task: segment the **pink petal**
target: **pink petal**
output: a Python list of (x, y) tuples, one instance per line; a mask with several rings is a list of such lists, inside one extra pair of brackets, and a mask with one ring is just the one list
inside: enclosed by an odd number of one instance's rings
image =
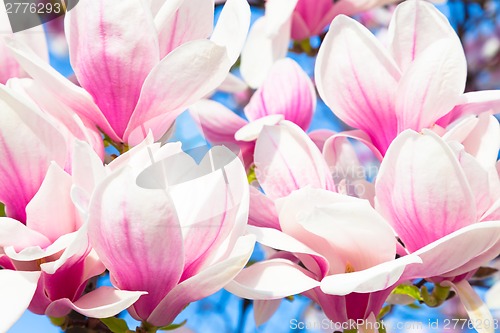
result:
[(190, 107), (190, 111), (193, 118), (201, 130), (204, 137), (212, 143), (235, 143), (234, 134), (242, 127), (248, 123), (243, 119), (220, 103), (212, 100), (201, 100)]
[(279, 299), (289, 296), (301, 293), (319, 286), (319, 282), (313, 278), (311, 273), (291, 261), (283, 259), (273, 259), (256, 263), (246, 268), (232, 281), (224, 288), (239, 297), (250, 299), (268, 300)]
[(16, 94), (4, 86), (0, 86), (0, 104), (2, 111), (0, 115), (0, 155), (4, 157), (0, 167), (0, 201), (5, 204), (8, 216), (15, 218), (22, 222), (26, 221), (25, 207), (38, 190), (48, 169), (50, 161), (54, 161), (61, 166), (65, 165), (67, 147), (62, 136), (57, 130), (51, 121), (39, 111), (30, 107)]
[(379, 264), (361, 271), (357, 271), (343, 274), (330, 275), (324, 278), (321, 282), (321, 289), (324, 293), (332, 295), (346, 295), (354, 292), (359, 293), (369, 293), (386, 289), (399, 281), (407, 265), (414, 265), (418, 266), (422, 261), (418, 256), (413, 255), (409, 255), (404, 257)]
[[(311, 5), (311, 2), (307, 0), (299, 0), (295, 8), (292, 26), (292, 38), (295, 40), (302, 40), (310, 36), (321, 33), (328, 23), (322, 24), (325, 14), (329, 12), (334, 5), (333, 5), (332, 1), (324, 0), (315, 1), (314, 5)], [(307, 29), (302, 31), (298, 29), (298, 23), (299, 19)]]
[(373, 209), (368, 201), (320, 189), (305, 188), (293, 193), (279, 202), (279, 210), (280, 223), (283, 231), (327, 258), (330, 265), (330, 273), (344, 273), (348, 266), (357, 271), (363, 270), (376, 265), (393, 259), (396, 251), (396, 239), (393, 231), (387, 222)]
[(14, 246), (16, 250), (21, 250), (27, 247), (35, 246), (44, 247), (48, 246), (51, 242), (42, 234), (38, 232), (28, 228), (20, 222), (10, 218), (6, 217), (2, 217), (0, 220), (0, 247), (5, 248), (10, 246)]
[(484, 91), (468, 92), (463, 94), (458, 104), (454, 107), (452, 111), (438, 120), (438, 124), (445, 126), (465, 115), (473, 114), (478, 115), (482, 113), (491, 111), (494, 113), (500, 113), (500, 92), (497, 90), (486, 90)]
[(70, 61), (81, 86), (90, 93), (106, 118), (119, 137), (123, 137), (128, 123), (138, 101), (143, 83), (151, 70), (158, 62), (160, 58), (156, 30), (148, 9), (142, 1), (128, 0), (103, 4), (100, 0), (91, 0), (83, 3), (71, 10), (65, 21), (65, 25), (70, 51)]
[(431, 3), (420, 1), (408, 1), (398, 6), (394, 12), (389, 28), (390, 47), (393, 55), (401, 70), (404, 71), (432, 44), (436, 42), (451, 41), (454, 51), (458, 53), (463, 53), (460, 40), (445, 16)]
[(329, 264), (323, 255), (321, 255), (291, 236), (276, 229), (264, 228), (248, 226), (248, 232), (256, 236), (256, 241), (263, 245), (279, 251), (284, 251), (292, 253), (300, 259), (308, 270), (314, 273), (319, 278), (325, 277), (329, 270)]
[(467, 71), (466, 60), (462, 49), (456, 50), (452, 41), (445, 40), (432, 44), (425, 49), (406, 70), (401, 78), (396, 97), (396, 110), (398, 117), (398, 124), (399, 132), (408, 129), (420, 130), (431, 126), (440, 118), (452, 110), (459, 100), (464, 91)]
[(164, 57), (177, 47), (189, 41), (208, 38), (212, 32), (213, 27), (214, 7), (214, 2), (209, 0), (201, 2), (194, 0), (186, 0), (182, 1), (165, 1), (165, 2), (154, 19), (156, 28), (158, 32), (158, 36), (160, 48), (160, 58)]
[(334, 190), (334, 186), (333, 181), (327, 166), (319, 150), (316, 146), (302, 130), (297, 125), (283, 120), (279, 125), (266, 127), (264, 128), (256, 142), (256, 147), (254, 156), (256, 168), (256, 176), (266, 195), (273, 199), (286, 196), (293, 191), (305, 186), (310, 186), (332, 190)]
[(2, 314), (2, 319), (0, 322), (0, 331), (7, 332), (12, 325), (18, 320), (28, 307), (35, 292), (40, 274), (40, 272), (22, 272), (7, 270), (0, 270), (0, 292), (2, 296), (2, 301), (0, 304), (0, 310)]
[(279, 224), (278, 215), (273, 200), (269, 198), (253, 186), (250, 186), (250, 198), (249, 219), (248, 223), (253, 226), (271, 228), (275, 229), (280, 230), (281, 228)]
[(259, 136), (263, 129), (267, 126), (272, 126), (276, 125), (281, 122), (285, 117), (281, 114), (273, 114), (271, 115), (265, 116), (256, 120), (252, 121), (248, 123), (237, 131), (234, 136), (236, 140), (240, 141), (249, 142), (255, 141)]
[(325, 143), (328, 139), (329, 138), (335, 134), (335, 132), (330, 130), (321, 129), (319, 130), (314, 130), (308, 133), (308, 134), (311, 139), (322, 152)]
[(72, 183), (71, 176), (64, 172), (56, 163), (51, 163), (46, 176), (39, 190), (26, 207), (27, 221), (27, 227), (44, 235), (52, 242), (56, 240), (62, 235), (73, 232), (77, 230), (77, 224), (80, 226), (79, 217), (71, 200), (70, 194)]
[(307, 130), (311, 121), (315, 107), (316, 101), (316, 94), (312, 82), (308, 76), (294, 60), (286, 58), (276, 62), (271, 69), (267, 78), (257, 91), (253, 95), (249, 103), (245, 108), (245, 113), (250, 121), (273, 114), (283, 114), (284, 118), (300, 126), (303, 130)]
[(267, 20), (266, 33), (270, 36), (274, 36), (280, 33), (282, 26), (287, 24), (290, 19), (298, 1), (296, 0), (268, 0), (266, 3), (266, 11), (265, 16)]
[(469, 154), (473, 155), (483, 168), (487, 169), (492, 167), (495, 165), (500, 147), (500, 126), (498, 121), (494, 116), (486, 114), (481, 114), (478, 118), (479, 120), (477, 124), (462, 143), (465, 149)]
[(470, 187), (459, 163), (451, 150), (441, 138), (429, 131), (425, 131), (424, 135), (408, 130), (399, 135), (389, 149), (381, 165), (376, 182), (377, 208), (389, 221), (407, 248), (411, 252), (476, 221), (475, 201)]
[(73, 302), (67, 298), (59, 299), (51, 303), (46, 311), (46, 315), (53, 317), (62, 317), (68, 314), (71, 309), (83, 315), (92, 318), (107, 318), (115, 315), (126, 309), (138, 300), (146, 292), (135, 291), (117, 290), (110, 287), (101, 287), (85, 295)]
[(40, 59), (24, 44), (14, 41), (10, 41), (9, 46), (17, 60), (30, 75), (34, 79), (41, 82), (62, 102), (83, 118), (90, 120), (113, 140), (120, 141), (120, 140), (106, 118), (95, 104), (90, 94), (85, 90), (74, 84), (59, 73), (48, 64)]
[(235, 63), (241, 52), (247, 36), (250, 25), (250, 18), (251, 14), (249, 4), (244, 0), (227, 0), (222, 10), (210, 40), (221, 46), (225, 47), (231, 65)]
[[(176, 117), (186, 108), (197, 101), (220, 85), (229, 71), (229, 63), (225, 53), (225, 48), (218, 46), (212, 42), (205, 40), (198, 40), (183, 44), (168, 55), (155, 67), (146, 79), (142, 89), (140, 98), (132, 116), (125, 135), (128, 142), (136, 144), (143, 140), (147, 133), (141, 126), (146, 121), (162, 115), (167, 125), (172, 124)], [(165, 131), (170, 127), (166, 126)]]
[(423, 264), (416, 266), (410, 266), (404, 274), (404, 279), (427, 278), (443, 276), (452, 278), (473, 271), (485, 263), (495, 258), (498, 254), (500, 250), (500, 221), (486, 222), (474, 224), (458, 230), (435, 241), (413, 253), (422, 259)]
[(288, 21), (280, 27), (278, 32), (273, 36), (269, 36), (268, 31), (268, 18), (264, 16), (257, 19), (252, 25), (245, 45), (241, 54), (241, 63), (240, 70), (243, 78), (251, 88), (257, 88), (264, 82), (274, 62), (286, 56), (290, 39), (291, 20)]
[[(136, 183), (135, 176), (130, 168), (122, 168), (113, 173), (97, 187), (92, 197), (89, 209), (89, 236), (93, 247), (106, 267), (110, 272), (113, 283), (118, 289), (134, 291), (148, 291), (148, 295), (142, 297), (134, 306), (136, 311), (141, 319), (146, 319), (161, 300), (177, 283), (182, 273), (184, 259), (181, 229), (175, 213), (175, 209), (171, 197), (163, 190), (157, 190), (141, 188)], [(157, 241), (160, 234), (162, 241)]]
[(253, 250), (255, 239), (251, 236), (244, 236), (239, 238), (233, 249), (232, 253), (228, 258), (213, 265), (203, 270), (196, 275), (186, 280), (175, 287), (161, 302), (146, 321), (156, 326), (169, 325), (181, 311), (190, 303), (208, 296), (216, 292), (225, 286), (238, 274), (248, 261)]
[(254, 316), (255, 323), (257, 327), (260, 326), (269, 320), (278, 309), (281, 303), (282, 299), (277, 299), (275, 300), (254, 300), (253, 304)]
[[(338, 16), (332, 23), (318, 54), (315, 70), (315, 75), (318, 92), (325, 102), (340, 119), (353, 127), (361, 129), (367, 133), (376, 147), (383, 153), (397, 133), (397, 125), (394, 102), (400, 73), (396, 65), (379, 41), (363, 26), (350, 18), (343, 16)], [(351, 50), (363, 50), (363, 52), (355, 52)]]

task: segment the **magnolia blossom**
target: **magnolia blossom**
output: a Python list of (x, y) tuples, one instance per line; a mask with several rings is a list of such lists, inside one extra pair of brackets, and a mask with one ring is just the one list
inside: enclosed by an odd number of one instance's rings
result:
[(27, 73), (21, 68), (8, 48), (6, 44), (6, 38), (9, 37), (15, 38), (24, 42), (32, 48), (33, 50), (43, 61), (48, 62), (48, 50), (43, 28), (42, 25), (19, 32), (14, 35), (11, 28), (8, 15), (3, 9), (0, 12), (0, 83), (5, 84), (8, 79), (15, 77), (26, 77)]
[(255, 240), (253, 236), (243, 236), (248, 216), (248, 185), (244, 168), (237, 156), (225, 147), (216, 147), (210, 150), (198, 166), (190, 156), (182, 152), (179, 144), (167, 144), (161, 148), (149, 139), (135, 148), (132, 156), (127, 157), (128, 153), (119, 158), (111, 171), (97, 187), (90, 200), (88, 213), (89, 219), (89, 237), (96, 252), (110, 273), (112, 284), (120, 290), (128, 290), (148, 293), (127, 310), (136, 319), (158, 327), (170, 324), (187, 304), (212, 294), (227, 284), (246, 264), (252, 252)]
[(245, 163), (248, 167), (253, 161), (253, 156), (255, 145), (255, 140), (264, 125), (273, 125), (283, 119), (293, 122), (306, 131), (311, 122), (316, 103), (316, 96), (313, 84), (307, 75), (295, 61), (287, 58), (275, 63), (265, 82), (254, 94), (244, 109), (245, 115), (248, 121), (238, 116), (221, 104), (214, 101), (204, 100), (192, 106), (190, 110), (206, 138), (213, 143), (232, 143), (238, 145), (242, 152)]
[(274, 300), (300, 293), (304, 294), (318, 303), (329, 318), (338, 323), (347, 323), (351, 320), (366, 320), (374, 321), (391, 291), (391, 287), (399, 281), (407, 265), (418, 265), (420, 259), (415, 256), (407, 256), (395, 260), (396, 255), (397, 241), (390, 226), (372, 207), (368, 201), (339, 194), (321, 189), (303, 188), (277, 201), (280, 230), (271, 228), (249, 227), (248, 232), (257, 236), (257, 242), (280, 251), (267, 260), (255, 264), (243, 270), (226, 288), (240, 297), (263, 300)]
[[(114, 141), (139, 144), (151, 128), (156, 139), (160, 138), (184, 109), (217, 87), (225, 78), (232, 64), (237, 58), (248, 29), (250, 12), (247, 3), (242, 0), (231, 0), (225, 6), (216, 28), (212, 31), (213, 3), (207, 1), (200, 7), (198, 1), (188, 0), (174, 2), (166, 1), (155, 15), (142, 1), (130, 0), (103, 4), (97, 0), (80, 2), (66, 17), (66, 36), (68, 40), (71, 63), (81, 88), (71, 83), (46, 64), (42, 62), (23, 45), (14, 41), (9, 44), (24, 69), (34, 78), (44, 82), (49, 82), (48, 87), (60, 101), (84, 118), (90, 120)], [(211, 40), (206, 39), (211, 34)]]
[(406, 129), (419, 130), (432, 127), (438, 121), (441, 126), (446, 126), (462, 115), (468, 113), (477, 114), (498, 107), (500, 100), (499, 91), (484, 91), (463, 94), (467, 70), (466, 61), (460, 41), (447, 20), (434, 6), (423, 1), (409, 0), (399, 5), (396, 9), (389, 27), (390, 46), (388, 50), (362, 25), (345, 16), (338, 16), (333, 22), (320, 48), (315, 69), (315, 75), (318, 91), (325, 102), (339, 118), (352, 127), (362, 130), (369, 138), (368, 144), (383, 155), (396, 135)]
[[(425, 278), (454, 288), (468, 312), (477, 330), (481, 332), (493, 332), (493, 328), (478, 324), (492, 318), (486, 307), (467, 282), (471, 274), (484, 263), (495, 258), (500, 251), (500, 222), (498, 218), (500, 198), (500, 183), (497, 170), (485, 170), (473, 156), (464, 151), (463, 147), (456, 142), (447, 143), (437, 135), (425, 129), (423, 134), (408, 130), (398, 136), (391, 145), (382, 163), (376, 182), (376, 209), (385, 216), (396, 232), (404, 245), (404, 252), (400, 254), (412, 253), (422, 258), (423, 264), (419, 267), (412, 267), (406, 273), (408, 278)], [(499, 133), (500, 129), (498, 124), (490, 129)], [(495, 155), (497, 154), (500, 143), (497, 139)], [(477, 147), (480, 141), (475, 140)]]

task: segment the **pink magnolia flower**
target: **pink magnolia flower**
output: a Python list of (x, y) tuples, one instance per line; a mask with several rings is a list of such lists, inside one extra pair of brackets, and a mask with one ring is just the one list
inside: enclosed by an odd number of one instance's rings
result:
[(378, 315), (393, 286), (399, 281), (408, 265), (418, 264), (421, 260), (415, 256), (406, 256), (396, 260), (397, 241), (391, 227), (374, 209), (368, 201), (335, 193), (321, 189), (314, 189), (309, 187), (298, 190), (278, 201), (279, 223), (281, 230), (248, 226), (249, 233), (254, 234), (258, 242), (279, 251), (269, 259), (252, 265), (242, 271), (225, 289), (241, 297), (262, 300), (275, 300), (301, 293), (316, 301), (331, 320), (337, 323), (347, 323), (351, 320), (374, 320), (374, 315)]
[(125, 161), (127, 153), (116, 160), (121, 166), (114, 165), (110, 173), (98, 186), (91, 198), (89, 208), (89, 236), (95, 250), (110, 273), (111, 281), (118, 290), (142, 291), (147, 293), (128, 309), (133, 318), (156, 326), (169, 325), (187, 304), (212, 294), (227, 284), (246, 264), (252, 252), (255, 240), (253, 236), (243, 236), (248, 216), (248, 184), (244, 168), (235, 154), (223, 147), (212, 148), (198, 166), (180, 147), (180, 143), (163, 145), (146, 143), (137, 147), (137, 152)]
[(190, 108), (192, 114), (208, 141), (215, 144), (228, 143), (236, 144), (240, 147), (246, 167), (250, 165), (253, 161), (255, 141), (262, 126), (275, 124), (283, 118), (295, 123), (305, 131), (310, 126), (316, 102), (316, 96), (313, 84), (307, 75), (295, 61), (287, 58), (276, 62), (263, 85), (256, 91), (243, 111), (248, 121), (238, 116), (221, 104), (214, 101), (204, 100), (196, 104)]
[(12, 31), (7, 13), (3, 8), (0, 11), (0, 64), (0, 84), (5, 84), (10, 78), (19, 77), (28, 77), (27, 73), (22, 69), (6, 45), (6, 37), (9, 36), (21, 40), (31, 47), (33, 50), (43, 61), (48, 62), (49, 58), (47, 45), (44, 30), (41, 25), (36, 27), (13, 34)]
[(388, 50), (362, 25), (343, 15), (334, 19), (319, 52), (315, 70), (315, 76), (319, 94), (336, 115), (347, 124), (364, 132), (370, 139), (369, 143), (383, 155), (396, 135), (406, 129), (419, 130), (432, 127), (440, 119), (440, 126), (445, 126), (465, 113), (479, 113), (498, 107), (500, 100), (498, 91), (475, 92), (463, 94), (467, 72), (466, 61), (460, 41), (447, 20), (434, 6), (424, 1), (409, 0), (399, 5), (396, 9), (389, 28), (390, 46)]
[(102, 287), (82, 296), (89, 279), (104, 272), (105, 268), (92, 250), (87, 235), (87, 226), (72, 201), (71, 195), (72, 189), (78, 183), (93, 183), (92, 179), (81, 177), (89, 172), (79, 172), (79, 168), (85, 169), (87, 160), (96, 160), (102, 166), (102, 162), (92, 149), (82, 141), (76, 144), (74, 157), (75, 171), (71, 176), (54, 162), (51, 163), (40, 187), (26, 207), (26, 223), (7, 217), (0, 217), (0, 281), (3, 288), (10, 288), (10, 292), (2, 294), (2, 307), (4, 319), (0, 323), (0, 331), (5, 333), (27, 308), (34, 313), (55, 317), (66, 316), (71, 310), (75, 310), (87, 316), (98, 318), (113, 316), (136, 301), (144, 293), (128, 291), (118, 291), (109, 287)]
[[(104, 3), (98, 0), (80, 2), (66, 17), (66, 31), (70, 52), (70, 60), (81, 88), (74, 85), (38, 59), (22, 45), (11, 41), (11, 47), (22, 66), (34, 78), (47, 83), (47, 87), (56, 95), (58, 99), (84, 118), (90, 120), (114, 141), (136, 144), (143, 141), (150, 128), (156, 140), (163, 135), (182, 111), (217, 87), (224, 79), (238, 56), (248, 30), (250, 15), (248, 5), (244, 0), (229, 0), (219, 18), (218, 24), (213, 31), (213, 2), (188, 0), (173, 2), (167, 1), (155, 13), (141, 1), (132, 0)], [(211, 34), (211, 40), (206, 39)]]
[[(417, 255), (424, 261), (420, 267), (412, 267), (406, 273), (408, 278), (425, 278), (454, 288), (475, 324), (491, 318), (489, 311), (467, 282), (467, 278), (483, 263), (493, 259), (500, 253), (500, 222), (498, 218), (500, 209), (500, 183), (497, 170), (492, 171), (482, 167), (474, 157), (464, 151), (463, 147), (456, 142), (447, 143), (433, 132), (425, 129), (423, 135), (408, 129), (399, 135), (390, 146), (383, 161), (376, 182), (376, 208), (390, 223), (404, 244), (405, 252)], [(493, 332), (492, 328), (479, 327), (475, 328), (481, 332)], [(476, 147), (488, 143), (475, 140)], [(496, 140), (495, 145), (497, 155), (500, 141)], [(497, 122), (496, 127), (497, 135), (499, 131)]]

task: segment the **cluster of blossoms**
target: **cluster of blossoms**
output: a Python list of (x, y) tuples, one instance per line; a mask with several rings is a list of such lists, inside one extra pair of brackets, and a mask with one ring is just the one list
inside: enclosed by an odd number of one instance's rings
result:
[[(406, 0), (394, 8), (384, 43), (351, 16), (395, 1), (355, 0), (267, 0), (265, 14), (250, 27), (251, 10), (246, 0), (226, 0), (214, 28), (214, 2), (210, 0), (82, 0), (64, 17), (64, 33), (75, 78), (70, 80), (50, 66), (41, 26), (0, 40), (0, 201), (4, 209), (0, 223), (0, 332), (6, 332), (26, 310), (61, 320), (65, 328), (72, 310), (90, 318), (102, 318), (105, 324), (124, 309), (143, 325), (136, 332), (154, 332), (168, 327), (188, 304), (211, 295), (223, 288), (240, 297), (254, 300), (255, 321), (261, 325), (273, 315), (282, 299), (301, 294), (318, 304), (332, 323), (359, 323), (358, 332), (373, 332), (385, 304), (425, 303), (436, 307), (456, 293), (478, 332), (492, 333), (496, 327), (489, 308), (500, 308), (500, 285), (490, 288), (485, 305), (469, 283), (479, 269), (500, 256), (500, 125), (494, 114), (500, 112), (500, 91), (464, 92), (468, 67), (460, 39), (447, 20), (431, 3), (421, 0)], [(175, 119), (187, 109), (212, 147), (190, 153), (202, 157), (195, 161), (178, 142), (165, 143), (175, 130)], [(321, 34), (313, 80), (294, 60), (286, 57), (291, 40), (298, 43)], [(326, 129), (309, 131), (318, 96), (351, 130), (336, 133)], [(244, 118), (209, 97), (216, 90), (230, 92), (244, 105)], [(267, 250), (265, 260), (248, 263), (256, 244)], [(97, 277), (108, 271), (112, 286), (91, 287)], [(8, 27), (8, 17), (0, 10), (0, 28)], [(237, 63), (241, 76), (230, 73)], [(376, 175), (363, 172), (375, 165)]]

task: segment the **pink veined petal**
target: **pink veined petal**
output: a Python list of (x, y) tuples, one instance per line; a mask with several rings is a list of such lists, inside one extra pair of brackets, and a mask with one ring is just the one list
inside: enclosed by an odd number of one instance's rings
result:
[(292, 15), (291, 32), (291, 39), (300, 41), (305, 39), (313, 35), (303, 18), (302, 18), (298, 12), (294, 11)]
[(141, 296), (147, 294), (146, 292), (136, 291), (117, 290), (113, 288), (104, 286), (97, 289), (85, 295), (73, 302), (69, 298), (58, 299), (50, 304), (46, 311), (46, 315), (53, 317), (63, 317), (73, 310), (85, 316), (93, 318), (106, 318), (111, 317), (126, 309), (136, 302)]
[(20, 222), (11, 218), (3, 217), (0, 220), (0, 247), (5, 248), (10, 246), (14, 246), (14, 249), (19, 251), (27, 247), (36, 246), (43, 248), (51, 244), (50, 240), (42, 234), (34, 230), (30, 229)]
[(484, 91), (468, 92), (462, 95), (458, 104), (454, 107), (452, 111), (440, 118), (437, 122), (440, 126), (445, 126), (465, 115), (473, 114), (478, 115), (484, 112), (492, 111), (495, 114), (500, 112), (500, 92), (497, 90), (486, 90)]
[(477, 223), (460, 229), (433, 242), (412, 253), (422, 258), (422, 265), (412, 266), (407, 269), (404, 274), (404, 279), (408, 280), (417, 278), (448, 277), (452, 278), (473, 271), (485, 263), (495, 258), (498, 254), (500, 250), (500, 221), (492, 221), (488, 222)]
[(351, 138), (359, 141), (368, 147), (372, 151), (374, 156), (380, 161), (382, 161), (383, 157), (381, 153), (377, 148), (372, 142), (369, 136), (364, 132), (360, 130), (353, 130), (341, 132), (329, 137), (324, 144), (323, 150), (323, 154), (327, 160), (329, 159), (328, 154), (329, 154), (328, 150), (332, 149), (331, 145), (333, 145), (335, 140), (339, 137)]
[(295, 238), (276, 229), (255, 227), (253, 226), (248, 226), (247, 231), (256, 236), (256, 240), (261, 244), (267, 246), (276, 250), (289, 252), (299, 258), (306, 268), (310, 271), (315, 274), (318, 279), (322, 278), (329, 272), (329, 264), (327, 260), (323, 255), (316, 252)]
[(2, 301), (0, 304), (0, 310), (2, 314), (2, 319), (0, 322), (0, 332), (7, 332), (14, 323), (18, 320), (28, 307), (35, 292), (40, 274), (40, 272), (21, 272), (4, 269), (0, 271), (0, 292), (2, 295)]
[(230, 283), (225, 286), (225, 289), (239, 297), (250, 299), (267, 300), (279, 299), (304, 292), (319, 286), (320, 282), (314, 279), (311, 273), (298, 265), (286, 259), (272, 259), (253, 264), (242, 271)]
[(408, 130), (398, 136), (389, 149), (381, 165), (376, 182), (376, 206), (378, 211), (387, 218), (407, 248), (411, 252), (476, 221), (475, 201), (471, 189), (455, 155), (442, 139), (430, 131), (425, 131), (424, 135)]
[(5, 203), (7, 215), (25, 223), (26, 219), (25, 207), (38, 190), (49, 167), (50, 161), (54, 161), (61, 166), (65, 165), (67, 147), (63, 137), (50, 120), (41, 111), (34, 109), (23, 101), (21, 97), (4, 86), (0, 86), (0, 106), (2, 110), (0, 114), (0, 155), (3, 159), (0, 165), (0, 202)]
[[(365, 131), (370, 137), (374, 144), (383, 154), (397, 133), (397, 121), (395, 113), (395, 101), (400, 72), (395, 63), (379, 41), (365, 28), (357, 22), (342, 15), (335, 18), (332, 23), (318, 54), (315, 70), (316, 84), (320, 95), (325, 102), (339, 118), (351, 126)], [(360, 52), (352, 50), (364, 50)]]
[(500, 149), (500, 125), (497, 119), (493, 115), (485, 114), (481, 114), (478, 118), (479, 120), (476, 126), (462, 143), (464, 146), (465, 150), (476, 158), (483, 168), (488, 169), (494, 167), (497, 159), (498, 153)]
[(133, 305), (140, 319), (146, 319), (161, 300), (177, 283), (182, 273), (184, 262), (184, 254), (181, 229), (175, 211), (175, 207), (168, 193), (163, 190), (146, 189), (139, 187), (136, 183), (136, 178), (130, 167), (124, 167), (114, 172), (103, 181), (96, 189), (90, 203), (89, 214), (89, 237), (93, 247), (110, 273), (114, 285), (119, 289), (134, 291), (145, 291), (149, 293)]
[(71, 176), (64, 172), (56, 163), (51, 163), (46, 175), (38, 191), (26, 207), (27, 221), (27, 227), (44, 235), (52, 242), (56, 241), (62, 235), (73, 232), (77, 229), (77, 225), (80, 225), (79, 221), (79, 217), (71, 200), (70, 194), (72, 183)]
[(291, 121), (300, 126), (303, 130), (307, 130), (311, 122), (316, 103), (316, 94), (312, 82), (308, 76), (294, 60), (286, 58), (276, 62), (271, 69), (267, 78), (262, 85), (253, 95), (249, 103), (245, 108), (245, 114), (251, 122), (262, 117), (274, 114), (280, 114), (284, 115), (284, 119)]
[(451, 287), (457, 294), (462, 304), (465, 308), (474, 327), (478, 333), (494, 333), (496, 326), (492, 315), (486, 304), (481, 299), (471, 286), (468, 281), (465, 279), (455, 283), (448, 281), (441, 283), (442, 285)]
[(282, 25), (279, 31), (274, 37), (267, 34), (268, 18), (264, 16), (257, 19), (253, 24), (251, 28), (245, 45), (241, 54), (241, 64), (240, 68), (242, 77), (251, 88), (258, 88), (265, 80), (274, 62), (286, 56), (290, 39), (291, 20)]
[(11, 50), (20, 64), (29, 74), (34, 79), (44, 83), (44, 84), (58, 99), (69, 107), (83, 118), (87, 119), (97, 126), (114, 141), (120, 141), (120, 140), (106, 118), (95, 104), (90, 94), (82, 88), (74, 84), (59, 73), (53, 68), (35, 55), (27, 46), (17, 41), (11, 40), (8, 44)]
[(253, 226), (271, 228), (275, 229), (280, 230), (281, 228), (279, 224), (278, 215), (275, 208), (274, 201), (265, 195), (256, 188), (254, 186), (250, 186), (250, 198), (249, 219), (248, 223)]
[(329, 138), (335, 134), (336, 134), (336, 132), (329, 130), (323, 129), (319, 129), (321, 130), (314, 130), (308, 133), (308, 135), (311, 139), (321, 151), (323, 151), (324, 145), (328, 139)]
[[(299, 0), (295, 8), (292, 26), (292, 38), (295, 40), (302, 40), (313, 35), (319, 34), (326, 27), (327, 23), (323, 21), (324, 16), (332, 9), (333, 5), (332, 1), (326, 0), (316, 0), (313, 6), (309, 0)], [(302, 29), (298, 29), (299, 25), (303, 27)]]
[(172, 123), (179, 114), (186, 108), (199, 100), (223, 82), (229, 70), (230, 65), (228, 61), (224, 47), (220, 47), (208, 40), (198, 40), (186, 43), (179, 47), (163, 58), (147, 77), (142, 88), (141, 95), (130, 121), (125, 134), (126, 141), (133, 139), (133, 144), (137, 144), (144, 139), (148, 130), (141, 127), (145, 122), (158, 116), (164, 115), (164, 121)]
[(161, 302), (146, 321), (156, 326), (163, 326), (172, 323), (176, 316), (183, 310), (185, 306), (194, 301), (209, 296), (224, 287), (241, 271), (248, 261), (254, 248), (255, 238), (250, 235), (246, 235), (239, 238), (228, 258), (208, 267), (192, 277), (184, 281), (175, 287)]
[(160, 48), (160, 58), (164, 57), (177, 47), (189, 41), (208, 38), (212, 32), (213, 27), (214, 7), (213, 0), (208, 0), (201, 2), (194, 0), (186, 0), (182, 1), (165, 1), (165, 2), (154, 19), (155, 25), (158, 32), (158, 36)]
[(254, 300), (253, 304), (254, 316), (255, 323), (258, 328), (260, 326), (269, 320), (278, 309), (281, 303), (282, 299), (278, 299), (274, 300)]
[(396, 1), (392, 0), (340, 0), (335, 3), (333, 7), (324, 19), (330, 20), (338, 15), (342, 15), (340, 14), (351, 16), (358, 13), (365, 11), (377, 6), (382, 6)]
[(81, 86), (91, 94), (94, 100), (118, 136), (123, 137), (128, 123), (139, 99), (143, 83), (150, 72), (160, 59), (158, 40), (151, 13), (143, 1), (127, 0), (116, 2), (105, 2), (97, 0), (90, 0), (80, 4), (70, 11), (65, 20), (65, 26), (70, 52), (70, 61)]
[(307, 186), (311, 186), (331, 190), (335, 189), (334, 184), (326, 163), (320, 151), (307, 135), (296, 125), (287, 121), (283, 121), (278, 125), (265, 127), (257, 140), (254, 157), (256, 168), (256, 176), (266, 195), (273, 199), (283, 197), (295, 190)]
[(385, 262), (375, 266), (370, 267), (364, 270), (341, 274), (330, 275), (324, 278), (321, 282), (321, 290), (326, 294), (343, 296), (354, 292), (359, 293), (369, 293), (386, 289), (398, 282), (403, 273), (408, 265), (418, 265), (423, 262), (417, 255), (408, 255), (401, 258)]
[(225, 47), (231, 65), (235, 63), (241, 52), (245, 42), (249, 29), (251, 12), (247, 1), (243, 0), (227, 0), (222, 10), (210, 40), (221, 46)]
[(240, 117), (220, 103), (212, 100), (202, 100), (189, 107), (190, 112), (198, 126), (201, 130), (204, 137), (211, 143), (236, 143), (234, 136), (239, 129), (247, 124), (247, 121)]
[(279, 214), (282, 230), (327, 258), (330, 265), (330, 274), (344, 273), (347, 268), (359, 271), (393, 259), (396, 252), (396, 241), (394, 233), (389, 224), (373, 209), (368, 201), (320, 189), (305, 188), (293, 193), (279, 202)]
[(467, 71), (466, 61), (463, 50), (456, 50), (452, 41), (444, 40), (437, 43), (433, 43), (423, 51), (419, 55), (403, 74), (400, 81), (395, 100), (398, 120), (398, 131), (401, 132), (406, 129), (419, 130), (430, 127), (440, 118), (452, 110), (459, 100), (464, 91)]
[(457, 53), (463, 53), (462, 47), (459, 38), (446, 17), (431, 3), (424, 1), (407, 1), (396, 7), (389, 28), (390, 49), (401, 70), (404, 71), (432, 44), (436, 42), (451, 41), (449, 46)]
[(263, 129), (267, 126), (273, 126), (279, 124), (285, 117), (281, 114), (271, 114), (273, 115), (268, 115), (248, 123), (237, 131), (234, 136), (237, 141), (252, 142), (256, 140), (260, 135)]

